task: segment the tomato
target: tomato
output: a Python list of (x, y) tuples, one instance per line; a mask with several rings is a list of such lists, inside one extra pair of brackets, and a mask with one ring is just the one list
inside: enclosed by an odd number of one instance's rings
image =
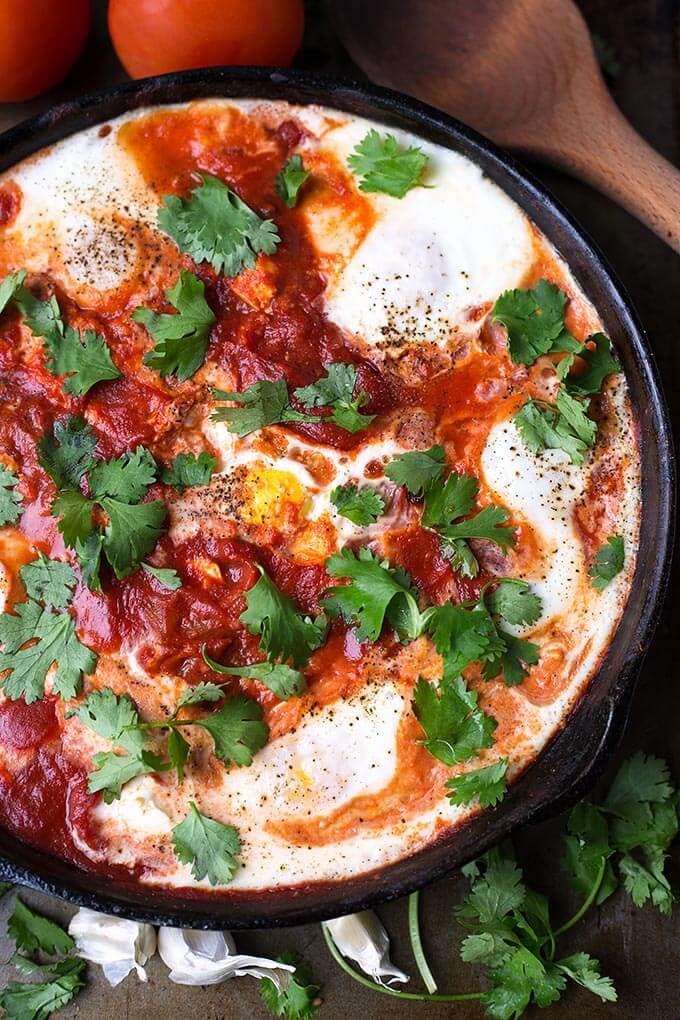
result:
[(88, 36), (91, 19), (91, 0), (3, 0), (0, 4), (0, 102), (20, 101), (32, 98), (49, 89), (63, 78), (78, 58)]
[(222, 65), (286, 65), (291, 62), (301, 42), (304, 25), (303, 0), (110, 0), (108, 17), (111, 37), (118, 56), (129, 74), (136, 78), (185, 69)]

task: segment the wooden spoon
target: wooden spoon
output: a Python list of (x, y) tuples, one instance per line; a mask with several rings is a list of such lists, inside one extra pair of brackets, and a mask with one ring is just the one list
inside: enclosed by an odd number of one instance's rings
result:
[(596, 187), (641, 220), (680, 253), (680, 172), (640, 137), (616, 107), (601, 76), (587, 26), (572, 0), (393, 0), (328, 0), (332, 22), (354, 61), (375, 82), (410, 94), (450, 113), (500, 144), (553, 164)]

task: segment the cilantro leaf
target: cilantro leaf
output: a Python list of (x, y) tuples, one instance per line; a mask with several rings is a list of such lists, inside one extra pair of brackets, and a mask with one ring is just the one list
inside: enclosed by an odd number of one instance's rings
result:
[(584, 897), (588, 896), (595, 884), (603, 859), (606, 860), (605, 874), (595, 901), (596, 905), (603, 903), (615, 890), (618, 884), (609, 859), (614, 851), (610, 845), (607, 820), (600, 810), (594, 805), (586, 801), (580, 801), (570, 813), (568, 824), (569, 835), (565, 836), (565, 865), (575, 890)]
[(13, 912), (7, 921), (7, 929), (9, 934), (14, 940), (18, 949), (28, 953), (40, 951), (50, 955), (70, 952), (75, 946), (73, 939), (59, 925), (36, 913), (27, 906), (18, 897), (15, 901)]
[(191, 725), (197, 725), (207, 730), (213, 738), (215, 755), (227, 765), (233, 763), (240, 767), (252, 764), (253, 755), (267, 743), (269, 730), (267, 724), (262, 721), (262, 708), (256, 701), (240, 695), (227, 700), (220, 710), (204, 718), (191, 721)]
[[(604, 381), (609, 375), (621, 372), (621, 366), (614, 354), (610, 340), (604, 333), (595, 333), (588, 337), (586, 343), (574, 354), (568, 355), (557, 367), (557, 376), (562, 380), (567, 391), (574, 396), (588, 396), (600, 392)], [(571, 371), (576, 355), (586, 364), (586, 369), (576, 374)], [(594, 348), (587, 346), (591, 342), (595, 344)]]
[(99, 502), (108, 515), (109, 521), (104, 530), (103, 548), (117, 578), (125, 577), (139, 566), (143, 559), (154, 547), (158, 539), (164, 530), (163, 525), (167, 512), (166, 504), (161, 500), (131, 505), (104, 496)]
[[(209, 682), (200, 682), (193, 687), (186, 688), (182, 693), (177, 703), (176, 712), (182, 707), (189, 705), (205, 702), (215, 702), (221, 700), (225, 693), (222, 686)], [(203, 653), (205, 658), (209, 665), (214, 661), (208, 659), (204, 649)]]
[(205, 287), (203, 281), (189, 271), (182, 271), (176, 284), (166, 291), (166, 300), (177, 310), (177, 314), (158, 313), (146, 307), (137, 307), (131, 317), (146, 328), (154, 340), (154, 349), (144, 355), (144, 363), (164, 377), (174, 375), (181, 381), (188, 379), (203, 365), (208, 348), (210, 331), (216, 319), (205, 298)]
[(491, 593), (485, 596), (485, 600), (490, 612), (502, 618), (509, 624), (518, 626), (535, 624), (540, 617), (542, 610), (541, 600), (535, 593), (531, 593), (527, 583), (519, 579), (504, 578), (496, 585)]
[(310, 175), (310, 171), (305, 170), (300, 154), (293, 154), (286, 162), (276, 177), (276, 191), (288, 208), (292, 208), (297, 204), (300, 190)]
[(377, 416), (362, 414), (359, 409), (367, 403), (369, 399), (367, 392), (361, 390), (353, 400), (358, 376), (356, 365), (338, 362), (331, 362), (326, 365), (326, 375), (308, 386), (296, 389), (293, 394), (306, 407), (329, 406), (333, 411), (328, 420), (351, 433), (356, 433), (370, 424)]
[(180, 783), (184, 781), (184, 768), (188, 759), (190, 751), (190, 746), (178, 729), (171, 729), (168, 736), (167, 746), (169, 762), (172, 768), (176, 770), (177, 776)]
[(491, 313), (491, 320), (505, 326), (508, 337), (508, 348), (511, 359), (516, 363), (531, 365), (542, 355), (555, 351), (580, 351), (581, 346), (567, 331), (564, 324), (564, 312), (567, 300), (566, 295), (559, 287), (542, 278), (533, 288), (525, 290), (519, 289), (506, 291), (497, 299)]
[(405, 486), (411, 494), (417, 495), (423, 494), (425, 490), (432, 482), (441, 480), (446, 470), (446, 460), (445, 451), (442, 446), (436, 445), (425, 451), (411, 451), (398, 455), (386, 466), (385, 475), (396, 484)]
[(429, 615), (426, 628), (432, 636), (436, 650), (444, 659), (445, 675), (455, 677), (474, 661), (484, 661), (489, 658), (495, 658), (502, 654), (505, 646), (497, 631), (491, 618), (484, 605), (480, 603), (472, 609), (448, 602), (434, 608)]
[(420, 678), (415, 687), (412, 705), (414, 713), (425, 733), (425, 739), (420, 741), (432, 755), (448, 765), (460, 763), (476, 755), (479, 750), (494, 744), (492, 735), (497, 725), (496, 720), (477, 708), (477, 694), (468, 689), (462, 677), (452, 679), (445, 676), (440, 682), (438, 692), (435, 686)]
[(0, 615), (0, 643), (4, 646), (0, 654), (0, 672), (8, 671), (0, 680), (0, 686), (7, 697), (16, 700), (22, 697), (29, 704), (44, 697), (46, 676), (52, 665), (57, 665), (52, 680), (54, 692), (66, 700), (74, 697), (79, 690), (82, 674), (93, 673), (98, 657), (79, 641), (76, 635), (74, 619), (67, 611), (56, 613), (49, 608), (43, 608), (36, 601), (30, 600), (14, 606), (14, 614), (4, 613)]
[(593, 993), (603, 1001), (617, 1001), (617, 992), (610, 977), (600, 975), (600, 963), (586, 953), (580, 952), (557, 961), (556, 966), (574, 981)]
[(145, 562), (140, 565), (145, 571), (159, 581), (159, 583), (170, 590), (174, 591), (182, 587), (182, 582), (176, 571), (171, 568), (157, 568)]
[(126, 452), (122, 457), (99, 462), (90, 470), (88, 478), (92, 498), (101, 503), (105, 496), (128, 503), (135, 503), (144, 497), (156, 476), (156, 463), (151, 453), (144, 446), (139, 446), (133, 451)]
[(473, 538), (490, 540), (495, 543), (504, 551), (515, 544), (515, 528), (507, 526), (508, 514), (504, 508), (488, 505), (472, 517), (438, 528), (439, 533), (448, 541)]
[(465, 516), (473, 509), (478, 490), (478, 480), (469, 475), (452, 471), (444, 483), (437, 479), (429, 482), (424, 489), (424, 509), (421, 522), (424, 527), (439, 528), (445, 525), (449, 525), (453, 519)]
[(448, 795), (450, 803), (454, 805), (462, 805), (469, 804), (476, 796), (482, 808), (497, 805), (505, 795), (507, 787), (505, 778), (508, 766), (508, 758), (503, 758), (494, 764), (461, 774), (447, 781), (445, 785), (452, 792)]
[(0, 283), (0, 315), (8, 304), (22, 287), (26, 277), (26, 271), (21, 270), (5, 277)]
[(381, 495), (373, 488), (369, 486), (358, 487), (350, 484), (336, 486), (331, 493), (329, 498), (339, 514), (359, 526), (365, 526), (375, 523), (379, 516), (384, 512), (385, 502)]
[(51, 336), (45, 337), (46, 366), (54, 376), (66, 376), (63, 385), (64, 392), (83, 397), (97, 382), (121, 378), (121, 373), (113, 362), (109, 348), (103, 336), (91, 329), (81, 333), (70, 327), (66, 327), (58, 340)]
[(5, 1020), (47, 1020), (56, 1011), (67, 1005), (85, 985), (84, 974), (86, 965), (84, 960), (75, 959), (60, 961), (63, 966), (59, 967), (52, 979), (41, 983), (29, 983), (9, 982), (0, 995), (0, 1006), (5, 1012)]
[(163, 469), (161, 475), (161, 481), (165, 484), (173, 486), (178, 492), (182, 493), (189, 487), (208, 485), (217, 464), (217, 459), (204, 451), (197, 456), (191, 453), (181, 453), (176, 455), (169, 466)]
[(416, 635), (406, 621), (420, 618), (417, 603), (417, 593), (411, 587), (410, 577), (404, 572), (388, 565), (387, 561), (381, 561), (368, 549), (362, 547), (356, 555), (350, 548), (343, 548), (340, 553), (332, 555), (326, 563), (327, 573), (333, 577), (349, 579), (350, 584), (331, 587), (323, 601), (324, 608), (333, 616), (341, 615), (347, 623), (357, 623), (357, 639), (377, 641), (386, 619), (396, 630), (402, 640), (412, 640)]
[(282, 953), (278, 958), (279, 962), (295, 966), (295, 970), (284, 988), (280, 991), (275, 983), (270, 978), (264, 977), (260, 980), (260, 989), (262, 1000), (269, 1011), (276, 1017), (282, 1017), (286, 1020), (306, 1020), (317, 1013), (320, 1003), (319, 995), (320, 989), (313, 981), (308, 964), (295, 953)]
[(514, 952), (509, 959), (489, 975), (495, 987), (483, 997), (487, 1010), (487, 1015), (497, 1020), (509, 1020), (513, 1017), (520, 1017), (532, 1000), (542, 1009), (559, 1000), (566, 984), (563, 974), (553, 965), (549, 963), (544, 964), (536, 955), (522, 946)]
[(466, 922), (477, 921), (481, 926), (490, 928), (502, 921), (523, 905), (527, 896), (527, 890), (523, 882), (523, 876), (512, 855), (503, 847), (497, 847), (481, 858), (477, 863), (482, 865), (482, 872), (477, 866), (477, 872), (469, 893), (461, 905), (456, 911), (457, 916)]
[(16, 489), (19, 480), (14, 472), (8, 468), (4, 464), (0, 464), (0, 526), (15, 523), (20, 517), (23, 512), (21, 505), (24, 496)]
[(618, 866), (623, 879), (624, 887), (637, 907), (643, 907), (648, 900), (664, 914), (670, 914), (674, 900), (673, 893), (669, 882), (663, 872), (663, 857), (659, 855), (648, 855), (648, 862), (646, 866), (629, 854), (621, 856)]
[(622, 536), (617, 534), (608, 536), (606, 543), (599, 548), (589, 571), (589, 575), (592, 579), (592, 584), (595, 589), (601, 592), (607, 587), (611, 580), (623, 570), (625, 559), (624, 541)]
[[(561, 449), (568, 455), (573, 464), (582, 465), (588, 448), (593, 445), (594, 437), (589, 426), (584, 426), (579, 416), (580, 430), (575, 430), (565, 416), (560, 413), (559, 408), (539, 403), (532, 399), (528, 399), (513, 420), (525, 445), (534, 452), (541, 452), (547, 449)], [(585, 433), (589, 439), (582, 438)], [(592, 426), (596, 428), (595, 423), (591, 422)]]
[(97, 441), (90, 427), (82, 417), (69, 416), (65, 421), (58, 421), (54, 423), (52, 436), (46, 434), (37, 442), (40, 453), (39, 463), (59, 489), (77, 489), (83, 476), (94, 467), (97, 462), (93, 455)]
[(482, 672), (485, 680), (490, 680), (502, 674), (507, 687), (520, 685), (528, 674), (528, 666), (535, 665), (540, 661), (540, 650), (539, 646), (527, 640), (516, 637), (498, 627), (498, 635), (503, 644), (503, 651), (496, 657), (489, 658), (484, 664)]
[(124, 785), (132, 779), (139, 775), (154, 771), (152, 767), (145, 762), (142, 757), (112, 752), (101, 752), (94, 755), (92, 760), (97, 769), (90, 773), (88, 779), (88, 789), (90, 793), (101, 792), (104, 802), (109, 804), (120, 797)]
[(118, 697), (108, 687), (91, 693), (86, 700), (73, 713), (81, 723), (103, 738), (111, 741), (114, 746), (123, 749), (125, 754), (119, 754), (114, 751), (100, 752), (93, 757), (93, 763), (97, 769), (88, 776), (88, 788), (91, 793), (102, 792), (106, 804), (119, 797), (123, 785), (136, 776), (154, 770), (149, 762), (144, 760), (145, 741), (142, 733), (133, 727), (139, 725), (139, 717), (133, 701), (126, 693)]
[(273, 424), (293, 422), (321, 422), (323, 418), (299, 412), (290, 406), (288, 388), (285, 379), (279, 379), (273, 382), (265, 379), (253, 384), (241, 393), (213, 389), (213, 397), (219, 401), (235, 401), (243, 406), (236, 407), (217, 408), (211, 416), (211, 420), (227, 422), (228, 429), (242, 438), (255, 431)]
[(63, 609), (70, 605), (76, 583), (76, 578), (72, 568), (68, 563), (62, 561), (49, 559), (43, 553), (39, 553), (38, 558), (22, 566), (19, 573), (29, 599), (43, 602), (45, 606), (50, 606), (57, 609)]
[(393, 135), (381, 136), (376, 129), (371, 129), (363, 139), (356, 146), (348, 159), (348, 165), (354, 174), (361, 177), (359, 188), (365, 192), (381, 192), (402, 199), (408, 191), (419, 184), (422, 173), (428, 162), (428, 158), (419, 147), (406, 147), (398, 143)]
[(158, 226), (173, 239), (181, 251), (191, 256), (196, 262), (209, 261), (216, 272), (231, 277), (238, 275), (244, 267), (253, 269), (259, 253), (273, 254), (280, 240), (276, 227), (271, 220), (264, 220), (241, 200), (233, 190), (216, 177), (204, 174), (200, 185), (191, 191), (191, 196), (185, 199), (172, 195), (163, 196), (164, 206), (158, 210)]
[(80, 490), (76, 489), (59, 492), (52, 505), (51, 512), (53, 516), (59, 518), (57, 526), (59, 531), (62, 535), (66, 546), (73, 549), (78, 549), (79, 545), (83, 549), (90, 549), (87, 543), (95, 528), (92, 516), (95, 504), (84, 496)]
[(451, 564), (451, 569), (465, 577), (473, 578), (479, 574), (479, 564), (468, 543), (463, 539), (449, 539), (442, 536), (440, 546), (442, 554)]
[(641, 803), (645, 802), (660, 803), (672, 796), (674, 792), (667, 764), (662, 759), (646, 755), (642, 752), (637, 752), (623, 763), (610, 787), (604, 803), (609, 811), (620, 813), (631, 803)]
[(238, 830), (233, 826), (220, 823), (202, 814), (192, 800), (189, 804), (189, 812), (185, 819), (172, 829), (172, 840), (175, 854), (181, 863), (191, 864), (192, 876), (198, 881), (207, 877), (211, 885), (226, 884), (232, 880), (239, 865), (237, 858), (241, 848)]
[(22, 286), (15, 294), (15, 301), (25, 319), (26, 324), (34, 336), (58, 342), (63, 335), (64, 327), (61, 317), (61, 313), (55, 294), (51, 295), (48, 300), (41, 300), (26, 288)]
[(261, 576), (255, 585), (245, 593), (247, 608), (240, 616), (240, 620), (252, 634), (260, 636), (260, 649), (272, 660), (291, 660), (295, 666), (306, 666), (312, 653), (322, 645), (326, 634), (326, 622), (322, 616), (313, 621), (298, 610), (291, 597), (280, 591), (260, 567)]
[(273, 663), (269, 662), (257, 663), (239, 667), (233, 666), (226, 666), (213, 660), (203, 648), (203, 659), (215, 672), (226, 675), (255, 679), (261, 682), (271, 690), (280, 700), (287, 700), (291, 697), (301, 695), (306, 690), (306, 681), (304, 675), (283, 663)]

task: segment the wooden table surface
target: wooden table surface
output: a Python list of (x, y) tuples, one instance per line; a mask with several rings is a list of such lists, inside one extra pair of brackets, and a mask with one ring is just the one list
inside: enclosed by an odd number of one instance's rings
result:
[[(614, 977), (619, 993), (618, 1005), (604, 1005), (585, 992), (572, 987), (548, 1016), (658, 1020), (680, 1016), (680, 905), (669, 919), (651, 909), (637, 910), (624, 895), (617, 895), (600, 910), (595, 910), (563, 940), (564, 953), (584, 949), (601, 960), (604, 972)], [(642, 135), (677, 166), (680, 159), (680, 0), (582, 0), (581, 5), (592, 29), (610, 44), (619, 67), (610, 84), (616, 100)], [(545, 167), (531, 168), (574, 214), (605, 253), (637, 307), (660, 366), (676, 429), (680, 423), (680, 260), (644, 227), (591, 189)], [(199, 1015), (206, 1020), (249, 1020), (266, 1016), (255, 980), (243, 979), (210, 988), (187, 988), (170, 984), (164, 967), (156, 957), (149, 967), (149, 982), (143, 986), (133, 975), (112, 992), (96, 967), (90, 965), (88, 989), (60, 1016), (85, 1020), (155, 1019)], [(442, 1018), (454, 1013), (463, 1020), (481, 1017), (483, 1011), (474, 1003), (460, 1005), (403, 1003), (365, 990), (346, 978), (329, 957), (317, 925), (238, 936), (239, 949), (269, 956), (294, 947), (311, 961), (316, 979), (324, 986), (323, 1020), (341, 1020), (360, 1015), (369, 1018)], [(680, 686), (675, 671), (680, 660), (680, 629), (673, 614), (679, 603), (677, 571), (670, 599), (631, 708), (631, 720), (618, 758), (640, 748), (667, 758), (680, 782)], [(457, 873), (426, 890), (421, 898), (425, 945), (442, 990), (461, 991), (479, 988), (479, 974), (458, 959), (459, 934), (452, 920), (452, 907), (463, 896), (466, 883)], [(87, 53), (69, 77), (55, 92), (27, 104), (0, 107), (0, 130), (67, 97), (126, 79), (106, 39), (103, 2), (96, 0), (97, 22)], [(560, 841), (564, 818), (529, 827), (517, 836), (516, 845), (528, 879), (552, 898), (556, 917), (567, 916), (573, 904), (560, 871)], [(311, 1), (299, 66), (336, 75), (360, 77), (325, 22), (318, 2)], [(408, 949), (405, 901), (381, 907), (381, 915), (392, 936), (395, 962), (411, 974), (417, 973)], [(57, 919), (66, 920), (73, 909), (48, 897), (27, 893), (25, 899)], [(11, 946), (0, 941), (0, 985), (13, 975), (13, 967), (1, 965), (10, 956)], [(680, 863), (680, 845), (671, 856)]]

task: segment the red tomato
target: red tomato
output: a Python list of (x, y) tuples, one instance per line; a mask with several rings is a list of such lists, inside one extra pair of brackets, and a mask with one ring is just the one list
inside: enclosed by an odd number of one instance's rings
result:
[(88, 36), (91, 19), (91, 0), (3, 0), (0, 4), (0, 102), (20, 101), (32, 98), (49, 89), (63, 78), (78, 58)]
[(286, 65), (291, 62), (301, 42), (304, 25), (303, 0), (109, 0), (109, 28), (116, 52), (129, 74), (136, 78), (186, 69), (223, 65)]

